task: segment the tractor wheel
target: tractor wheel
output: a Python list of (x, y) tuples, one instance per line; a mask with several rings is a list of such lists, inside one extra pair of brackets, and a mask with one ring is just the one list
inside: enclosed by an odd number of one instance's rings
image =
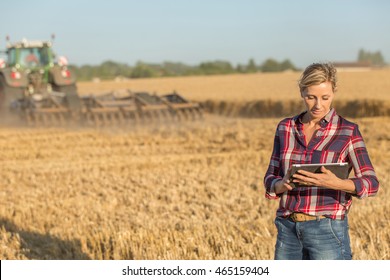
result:
[(11, 103), (17, 100), (22, 98), (24, 93), (24, 89), (22, 88), (17, 88), (9, 87), (6, 83), (5, 79), (1, 74), (0, 76), (0, 120), (2, 123), (13, 124), (19, 122), (19, 117), (17, 113), (13, 112), (12, 111)]
[(8, 107), (8, 104), (6, 104), (6, 89), (5, 91), (6, 86), (5, 82), (4, 77), (0, 75), (0, 109), (2, 113), (5, 107)]

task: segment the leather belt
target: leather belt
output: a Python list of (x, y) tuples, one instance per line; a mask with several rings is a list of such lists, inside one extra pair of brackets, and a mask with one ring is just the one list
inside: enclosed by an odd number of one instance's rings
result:
[(326, 217), (322, 215), (320, 216), (315, 216), (303, 213), (298, 212), (294, 212), (288, 216), (292, 221), (297, 222), (302, 222), (316, 220), (322, 219), (326, 218)]

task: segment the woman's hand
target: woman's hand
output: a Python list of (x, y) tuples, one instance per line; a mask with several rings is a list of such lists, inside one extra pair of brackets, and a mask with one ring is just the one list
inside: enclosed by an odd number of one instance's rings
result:
[(354, 183), (350, 180), (347, 179), (345, 180), (338, 178), (334, 173), (322, 166), (321, 169), (321, 173), (313, 173), (308, 171), (302, 170), (298, 170), (293, 176), (293, 182), (301, 185), (314, 186), (322, 187), (330, 189), (346, 191), (347, 192), (354, 193), (356, 192)]
[(333, 186), (338, 184), (340, 179), (332, 172), (324, 167), (323, 165), (321, 168), (321, 173), (315, 173), (303, 170), (298, 170), (293, 176), (293, 182), (301, 185), (305, 185), (318, 186), (330, 188)]
[(286, 191), (291, 190), (294, 188), (290, 185), (291, 181), (291, 167), (286, 173), (282, 180), (277, 181), (275, 184), (275, 193), (278, 194), (283, 193)]

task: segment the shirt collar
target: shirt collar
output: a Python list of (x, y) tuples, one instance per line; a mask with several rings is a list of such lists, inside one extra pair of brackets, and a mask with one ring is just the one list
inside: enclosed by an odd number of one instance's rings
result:
[[(336, 112), (334, 108), (331, 108), (329, 112), (321, 119), (320, 124), (321, 126), (324, 125), (328, 124), (332, 119)], [(302, 119), (304, 115), (307, 111), (304, 111), (296, 117), (296, 121), (301, 124), (303, 123), (302, 120)]]

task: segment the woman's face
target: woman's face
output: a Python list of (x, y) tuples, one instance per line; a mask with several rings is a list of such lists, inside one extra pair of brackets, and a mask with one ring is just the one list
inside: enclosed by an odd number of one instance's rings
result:
[(311, 120), (319, 120), (325, 116), (329, 111), (331, 107), (332, 101), (334, 97), (334, 93), (332, 89), (332, 85), (331, 82), (325, 82), (318, 85), (314, 85), (309, 87), (301, 94), (305, 104), (308, 113)]

